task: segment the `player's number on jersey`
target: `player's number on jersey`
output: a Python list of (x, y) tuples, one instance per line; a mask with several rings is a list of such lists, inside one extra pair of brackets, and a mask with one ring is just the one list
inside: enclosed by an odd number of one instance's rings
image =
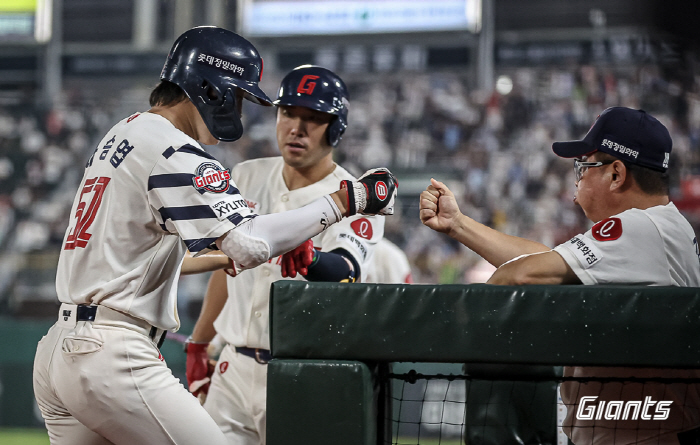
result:
[[(69, 230), (69, 235), (66, 240), (64, 250), (73, 250), (77, 247), (85, 248), (92, 235), (88, 231), (94, 220), (102, 200), (106, 187), (110, 181), (110, 177), (98, 177), (86, 180), (81, 192), (80, 202), (77, 207), (75, 217), (76, 225)], [(87, 199), (90, 194), (93, 194), (88, 203)]]

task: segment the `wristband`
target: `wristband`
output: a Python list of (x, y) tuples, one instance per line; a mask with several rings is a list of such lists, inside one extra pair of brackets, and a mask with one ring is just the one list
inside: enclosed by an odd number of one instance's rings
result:
[(183, 346), (184, 352), (187, 353), (188, 351), (188, 346), (189, 344), (196, 345), (207, 345), (210, 343), (207, 341), (202, 342), (194, 341), (192, 340), (192, 336), (190, 335), (186, 340)]

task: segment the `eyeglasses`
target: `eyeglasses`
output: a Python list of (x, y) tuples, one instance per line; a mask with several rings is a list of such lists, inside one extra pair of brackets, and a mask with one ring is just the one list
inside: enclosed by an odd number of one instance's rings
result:
[(593, 162), (589, 162), (583, 161), (579, 159), (574, 159), (574, 170), (575, 174), (576, 182), (580, 181), (582, 176), (587, 170), (589, 168), (598, 167), (611, 164), (616, 161), (612, 160)]

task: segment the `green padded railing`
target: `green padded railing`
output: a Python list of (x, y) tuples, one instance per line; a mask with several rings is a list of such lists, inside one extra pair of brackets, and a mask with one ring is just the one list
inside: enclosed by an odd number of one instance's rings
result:
[(700, 288), (614, 286), (567, 286), (403, 285), (315, 283), (281, 281), (273, 284), (271, 292), (271, 346), (274, 357), (375, 361), (411, 361), (467, 363), (513, 363), (555, 365), (614, 365), (700, 367)]
[[(700, 290), (695, 288), (612, 286), (577, 286), (399, 285), (317, 283), (282, 281), (273, 284), (271, 291), (270, 332), (273, 357), (268, 372), (268, 445), (301, 445), (331, 443), (366, 445), (382, 443), (387, 425), (382, 423), (383, 380), (371, 371), (378, 363), (403, 362), (486, 363), (517, 372), (552, 372), (541, 366), (579, 365), (673, 367), (700, 367)], [(555, 384), (548, 398), (555, 399)]]

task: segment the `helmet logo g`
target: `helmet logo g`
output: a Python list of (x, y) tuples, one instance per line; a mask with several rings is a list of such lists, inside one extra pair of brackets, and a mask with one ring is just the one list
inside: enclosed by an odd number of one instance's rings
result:
[(316, 85), (316, 82), (307, 82), (310, 80), (314, 80), (320, 77), (316, 75), (304, 75), (301, 80), (297, 88), (297, 92), (300, 94), (304, 94), (311, 95)]

